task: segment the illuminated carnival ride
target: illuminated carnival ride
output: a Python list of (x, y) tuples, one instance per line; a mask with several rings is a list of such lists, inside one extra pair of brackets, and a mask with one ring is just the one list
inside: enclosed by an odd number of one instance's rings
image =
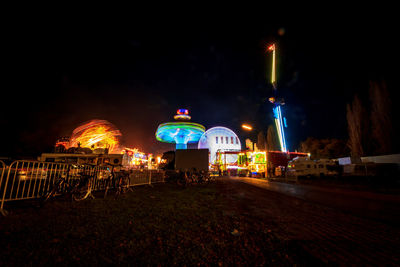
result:
[(277, 98), (277, 92), (276, 71), (275, 67), (276, 63), (276, 46), (277, 45), (273, 44), (268, 47), (268, 51), (272, 51), (272, 64), (271, 83), (273, 87), (273, 90), (274, 96), (269, 98), (269, 100), (273, 105), (274, 103), (273, 111), (274, 119), (278, 134), (281, 150), (283, 152), (288, 152), (287, 144), (286, 141), (284, 128), (287, 128), (286, 118), (282, 116), (282, 107), (285, 103), (283, 99), (284, 98)]
[(121, 136), (121, 132), (111, 123), (105, 120), (92, 120), (82, 124), (73, 131), (70, 140), (69, 147), (78, 147), (94, 149), (100, 148), (101, 149), (108, 149), (109, 153), (118, 152), (119, 148), (119, 137)]
[(125, 147), (121, 144), (120, 139), (122, 135), (120, 131), (111, 123), (105, 120), (90, 120), (90, 121), (83, 123), (75, 129), (73, 131), (71, 137), (62, 137), (58, 139), (55, 145), (55, 153), (43, 153), (41, 158), (57, 158), (57, 162), (63, 162), (64, 158), (69, 158), (73, 157), (85, 159), (92, 162), (100, 162), (95, 158), (99, 158), (107, 154), (111, 157), (122, 158), (121, 162), (123, 167), (128, 168), (155, 168), (158, 164), (153, 158), (153, 154), (147, 154), (136, 148)]
[(159, 125), (156, 132), (156, 139), (161, 142), (170, 143), (176, 143), (176, 149), (187, 149), (187, 143), (197, 143), (205, 131), (205, 127), (197, 123), (189, 122), (191, 118), (187, 109), (179, 109), (174, 117), (175, 122), (170, 122), (164, 123)]
[[(202, 135), (199, 141), (198, 145), (198, 149), (208, 149), (210, 153), (209, 156), (209, 160), (210, 164), (217, 164), (217, 152), (236, 151), (241, 151), (241, 143), (237, 135), (230, 129), (222, 126), (218, 126), (209, 129)], [(220, 161), (225, 162), (231, 164), (237, 162), (237, 155), (227, 155)]]

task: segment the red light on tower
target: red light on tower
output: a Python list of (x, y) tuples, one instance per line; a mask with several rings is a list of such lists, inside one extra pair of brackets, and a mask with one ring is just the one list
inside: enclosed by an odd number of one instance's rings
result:
[(275, 44), (273, 44), (269, 46), (268, 49), (270, 51), (274, 51), (275, 49)]
[(186, 109), (178, 109), (177, 112), (178, 115), (188, 115), (189, 113), (190, 112)]
[(173, 117), (177, 120), (189, 120), (192, 118), (188, 115), (189, 113), (190, 112), (186, 109), (178, 109), (177, 111), (177, 115), (176, 115)]

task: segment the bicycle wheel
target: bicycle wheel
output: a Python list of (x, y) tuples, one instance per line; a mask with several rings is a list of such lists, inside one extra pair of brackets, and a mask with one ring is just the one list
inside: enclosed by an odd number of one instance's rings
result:
[(72, 199), (75, 201), (80, 201), (86, 199), (90, 194), (91, 196), (91, 178), (89, 177), (83, 177), (85, 178), (81, 178), (80, 182), (76, 185), (72, 191)]
[(48, 192), (43, 195), (42, 196), (40, 200), (41, 204), (43, 204), (49, 200), (49, 199), (54, 198), (57, 193), (58, 191), (59, 193), (61, 186), (62, 188), (63, 182), (64, 184), (63, 180), (58, 180), (51, 188)]
[(129, 174), (123, 173), (125, 172), (121, 172), (116, 175), (116, 182), (115, 187), (116, 191), (115, 193), (115, 197), (117, 197), (127, 192), (128, 190), (127, 186), (128, 184)]
[(110, 189), (114, 187), (113, 185), (115, 182), (114, 174), (112, 172), (108, 178), (106, 178), (105, 185), (106, 183), (105, 188), (104, 197), (105, 199), (107, 195), (110, 190)]
[(125, 174), (124, 174), (120, 177), (119, 186), (118, 184), (119, 188), (119, 194), (123, 194), (127, 192), (128, 192), (129, 184), (128, 185), (129, 181), (128, 180), (129, 178), (130, 177)]

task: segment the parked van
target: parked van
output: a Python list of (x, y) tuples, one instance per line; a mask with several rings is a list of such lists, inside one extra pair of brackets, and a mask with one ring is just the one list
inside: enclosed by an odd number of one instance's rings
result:
[(381, 163), (367, 162), (362, 163), (354, 164), (349, 164), (343, 165), (343, 176), (367, 176), (388, 177), (384, 179), (399, 177), (400, 171), (400, 165), (393, 163)]
[(286, 177), (317, 177), (330, 176), (334, 176), (339, 174), (339, 167), (338, 163), (333, 160), (325, 159), (315, 160), (311, 160), (307, 158), (303, 157), (299, 157), (292, 160), (293, 161), (289, 161), (286, 173)]

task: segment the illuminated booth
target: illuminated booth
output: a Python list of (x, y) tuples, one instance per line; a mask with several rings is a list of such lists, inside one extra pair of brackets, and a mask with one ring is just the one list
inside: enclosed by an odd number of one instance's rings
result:
[[(217, 164), (219, 169), (228, 175), (233, 176), (263, 177), (272, 177), (277, 176), (276, 169), (279, 168), (285, 170), (289, 161), (296, 157), (309, 157), (309, 153), (292, 152), (270, 151), (261, 151), (246, 150), (242, 151), (235, 151), (217, 152)], [(228, 163), (223, 160), (226, 155), (237, 155), (237, 162), (233, 164)], [(280, 174), (284, 176), (284, 173)]]
[(244, 151), (240, 153), (239, 154), (238, 165), (239, 167), (238, 172), (239, 176), (240, 174), (244, 174), (248, 176), (257, 177), (265, 177), (265, 173), (267, 172), (267, 153), (264, 151)]
[[(258, 151), (244, 150), (242, 151), (233, 151), (217, 152), (217, 160), (218, 168), (224, 173), (229, 176), (238, 176), (261, 177), (265, 177), (265, 173), (267, 172), (267, 160), (265, 151)], [(238, 160), (233, 164), (223, 160), (230, 156), (235, 156)]]
[(135, 168), (140, 169), (147, 168), (148, 166), (148, 155), (142, 152), (135, 148), (131, 149), (132, 148), (124, 148), (122, 152), (123, 156), (122, 165), (127, 168)]

